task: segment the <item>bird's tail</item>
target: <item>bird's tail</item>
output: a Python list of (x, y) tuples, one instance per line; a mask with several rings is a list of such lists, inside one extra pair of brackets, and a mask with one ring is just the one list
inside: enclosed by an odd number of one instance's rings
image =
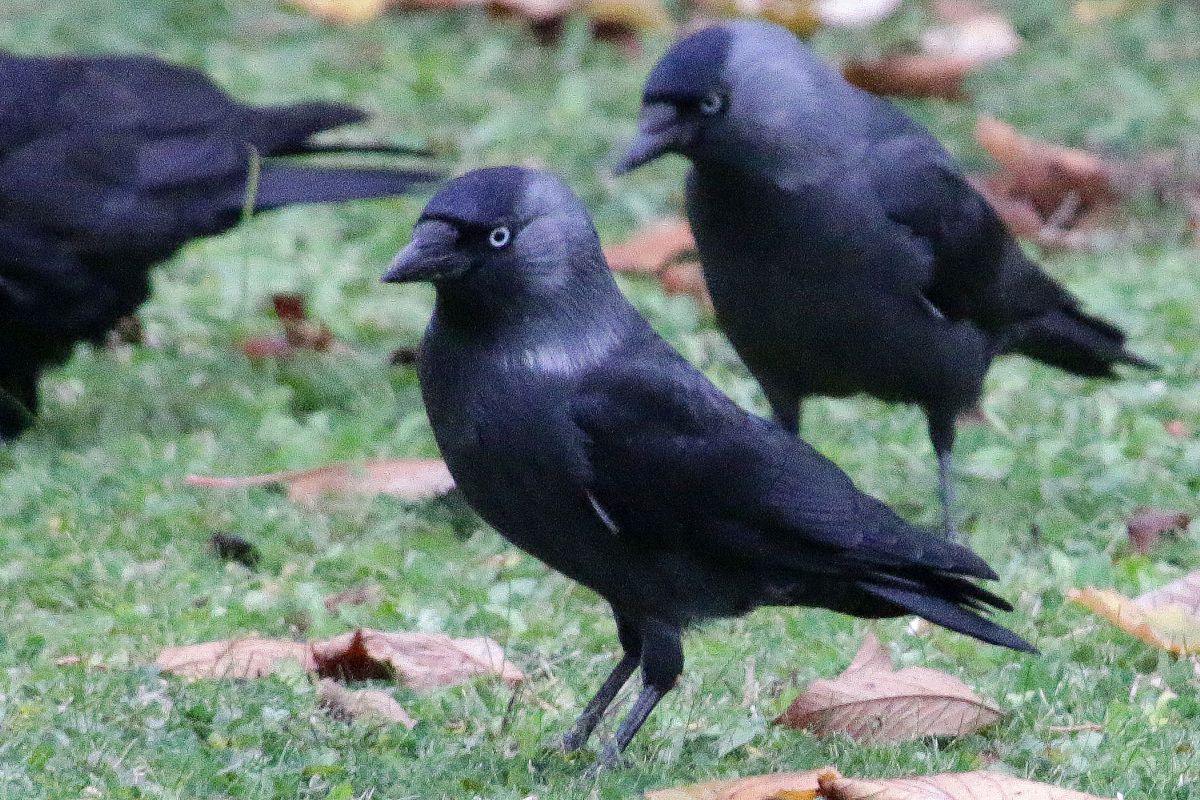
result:
[(888, 575), (873, 575), (859, 581), (860, 588), (870, 595), (896, 607), (903, 613), (910, 613), (946, 628), (988, 643), (1024, 652), (1037, 653), (1036, 648), (1014, 633), (982, 616), (993, 609), (1012, 611), (1011, 605), (994, 594), (961, 577), (937, 573), (918, 576)]
[(1024, 324), (1015, 331), (1006, 348), (1005, 352), (1016, 352), (1078, 375), (1093, 377), (1115, 377), (1114, 369), (1119, 363), (1146, 369), (1157, 369), (1156, 365), (1129, 352), (1125, 347), (1126, 337), (1123, 331), (1105, 320), (1086, 314), (1074, 306), (1065, 306)]
[(247, 138), (265, 155), (292, 155), (306, 152), (304, 143), (310, 138), (320, 132), (364, 121), (368, 117), (364, 111), (348, 104), (320, 102), (295, 104), (254, 109), (251, 123), (253, 130), (247, 132)]
[[(443, 177), (437, 172), (425, 170), (377, 169), (318, 167), (287, 164), (267, 163), (262, 168), (252, 199), (255, 210), (268, 210), (294, 204), (335, 202), (404, 195), (418, 185), (437, 181)], [(227, 198), (230, 210), (239, 208), (246, 202), (245, 192), (239, 195)]]

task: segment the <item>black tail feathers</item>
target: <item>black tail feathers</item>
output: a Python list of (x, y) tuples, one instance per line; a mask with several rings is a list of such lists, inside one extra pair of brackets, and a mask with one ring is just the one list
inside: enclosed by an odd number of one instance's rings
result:
[(1106, 321), (1087, 314), (1075, 307), (1067, 306), (1055, 310), (1025, 324), (1013, 335), (1007, 351), (1016, 352), (1081, 376), (1108, 378), (1115, 377), (1114, 367), (1121, 364), (1152, 370), (1158, 369), (1156, 365), (1129, 352), (1125, 347), (1126, 337), (1120, 329)]
[(875, 597), (941, 626), (984, 642), (1022, 652), (1037, 653), (1036, 648), (1009, 630), (981, 616), (980, 612), (986, 612), (989, 606), (1007, 611), (1010, 607), (1006, 602), (966, 581), (956, 581), (974, 589), (968, 594), (930, 592), (930, 587), (906, 587), (885, 581), (880, 583), (868, 582), (862, 584), (863, 590)]
[[(397, 196), (410, 192), (415, 186), (439, 180), (443, 177), (437, 172), (420, 170), (330, 168), (270, 163), (263, 166), (253, 200), (255, 210), (267, 210), (295, 204), (337, 202), (350, 200)], [(239, 208), (246, 201), (243, 194), (226, 198), (231, 208)]]

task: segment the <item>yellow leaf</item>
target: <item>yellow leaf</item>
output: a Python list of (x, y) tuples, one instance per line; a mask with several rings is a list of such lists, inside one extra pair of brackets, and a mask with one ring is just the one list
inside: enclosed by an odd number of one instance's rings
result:
[(293, 4), (324, 21), (335, 24), (360, 24), (379, 18), (387, 9), (389, 0), (290, 0)]
[[(1092, 588), (1073, 589), (1068, 593), (1067, 598), (1110, 622), (1122, 630), (1149, 644), (1159, 647), (1179, 656), (1200, 654), (1200, 618), (1184, 604), (1188, 596), (1181, 593), (1178, 600), (1169, 602), (1162, 599), (1171, 596), (1167, 588), (1135, 600), (1129, 598), (1113, 590)], [(1194, 580), (1199, 591), (1200, 583), (1195, 574), (1177, 583), (1184, 584)]]

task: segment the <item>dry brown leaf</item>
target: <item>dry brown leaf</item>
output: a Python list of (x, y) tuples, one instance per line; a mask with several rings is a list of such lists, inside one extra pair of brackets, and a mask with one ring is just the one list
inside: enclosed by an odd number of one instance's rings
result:
[(784, 773), (710, 782), (647, 792), (644, 800), (769, 800), (783, 796), (791, 800), (816, 797), (818, 789), (818, 776), (830, 768), (824, 770)]
[(696, 245), (687, 221), (682, 219), (665, 219), (649, 225), (621, 243), (606, 248), (605, 255), (611, 269), (618, 272), (627, 272), (658, 275), (669, 264), (695, 249)]
[(1157, 508), (1142, 507), (1135, 510), (1127, 522), (1127, 531), (1133, 550), (1146, 555), (1158, 545), (1164, 534), (1185, 530), (1191, 524), (1191, 516), (1185, 513)]
[(362, 464), (338, 464), (307, 470), (288, 471), (254, 476), (222, 477), (191, 475), (184, 480), (187, 486), (217, 489), (241, 489), (274, 485), (286, 485), (290, 501), (306, 505), (314, 505), (323, 497), (331, 495), (386, 495), (414, 502), (431, 499), (444, 495), (454, 488), (454, 481), (444, 463), (436, 459), (373, 460)]
[(1200, 569), (1162, 588), (1145, 593), (1136, 598), (1134, 602), (1140, 607), (1148, 609), (1156, 609), (1174, 605), (1182, 608), (1191, 614), (1200, 616)]
[(1076, 196), (1082, 208), (1100, 202), (1111, 202), (1119, 197), (1116, 182), (1118, 167), (1093, 153), (1050, 144), (1022, 135), (1012, 126), (985, 115), (978, 120), (975, 130), (975, 139), (1001, 167), (1012, 184), (1010, 194), (1029, 198), (1044, 219), (1058, 212), (1072, 195)]
[(333, 24), (359, 24), (371, 21), (381, 16), (388, 8), (389, 0), (290, 0), (292, 4), (326, 22)]
[(697, 9), (704, 15), (719, 17), (757, 17), (770, 21), (787, 28), (800, 37), (807, 38), (816, 32), (823, 24), (816, 0), (699, 0), (696, 4)]
[(240, 347), (247, 357), (256, 360), (275, 359), (289, 357), (300, 351), (326, 352), (347, 349), (335, 340), (331, 330), (325, 325), (309, 318), (304, 297), (296, 294), (277, 294), (272, 297), (272, 304), (283, 331), (282, 335), (269, 334), (253, 337), (243, 342)]
[(957, 736), (972, 733), (991, 725), (1003, 716), (1001, 711), (983, 700), (957, 678), (932, 669), (915, 667), (894, 671), (873, 634), (869, 634), (850, 668), (835, 679), (814, 681), (775, 722), (791, 727), (809, 730), (821, 736), (843, 734), (861, 742), (901, 742), (929, 736)]
[(1067, 599), (1078, 604), (1142, 641), (1180, 656), (1200, 654), (1200, 571), (1196, 571), (1161, 589), (1147, 593), (1135, 599), (1131, 599), (1114, 590), (1093, 588), (1073, 589), (1068, 592)]
[(328, 678), (322, 678), (318, 684), (318, 697), (321, 704), (336, 718), (348, 721), (355, 719), (375, 719), (397, 723), (410, 730), (418, 724), (391, 695), (381, 690), (351, 690)]
[(1164, 422), (1164, 429), (1167, 434), (1173, 438), (1182, 439), (1191, 438), (1194, 433), (1193, 428), (1187, 423), (1178, 419), (1174, 419)]
[(380, 602), (383, 596), (383, 590), (376, 584), (363, 584), (325, 598), (323, 603), (327, 611), (335, 614), (341, 607), (346, 606), (374, 605)]
[(286, 661), (294, 661), (307, 671), (326, 677), (336, 677), (348, 680), (396, 679), (417, 691), (460, 684), (475, 678), (493, 675), (512, 685), (524, 680), (523, 672), (505, 658), (500, 646), (489, 638), (455, 639), (445, 635), (407, 632), (393, 633), (361, 629), (329, 639), (309, 643), (251, 637), (163, 649), (155, 663), (162, 671), (194, 679), (254, 679), (271, 674)]
[(834, 772), (822, 774), (819, 779), (821, 797), (827, 800), (1103, 800), (1096, 796), (991, 772), (978, 771), (965, 773), (951, 773), (922, 777), (899, 778), (880, 780), (866, 780), (844, 777)]
[(394, 675), (407, 686), (418, 691), (456, 685), (477, 677), (496, 675), (509, 684), (516, 684), (525, 679), (523, 673), (506, 659), (500, 646), (489, 638), (456, 639), (440, 634), (408, 633), (387, 633), (369, 630), (360, 630), (312, 644), (319, 673), (331, 675), (343, 675), (352, 680)]
[(971, 58), (938, 55), (897, 53), (870, 60), (851, 60), (843, 66), (843, 75), (850, 83), (876, 95), (915, 98), (938, 98), (950, 101), (958, 101), (965, 98), (964, 79), (976, 64)]
[(595, 25), (632, 31), (669, 30), (673, 27), (673, 22), (664, 5), (658, 0), (583, 0), (582, 6), (583, 12)]
[(969, 73), (980, 66), (1009, 56), (1019, 48), (1021, 39), (1008, 19), (1000, 14), (976, 8), (969, 14), (964, 6), (959, 8), (952, 19), (927, 31), (922, 38), (921, 51), (917, 53), (892, 53), (873, 60), (852, 60), (843, 67), (843, 74), (848, 81), (877, 95), (907, 97), (930, 97), (956, 101), (966, 98), (963, 83)]
[(244, 639), (216, 641), (193, 645), (164, 648), (154, 663), (162, 671), (194, 679), (255, 679), (271, 674), (285, 661), (294, 661), (307, 671), (314, 671), (316, 663), (308, 643), (249, 637)]

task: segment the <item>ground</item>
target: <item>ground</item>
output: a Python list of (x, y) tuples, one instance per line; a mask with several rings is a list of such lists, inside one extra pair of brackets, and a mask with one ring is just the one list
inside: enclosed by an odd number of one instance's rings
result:
[[(209, 492), (184, 487), (184, 475), (253, 473), (368, 457), (436, 454), (411, 368), (384, 366), (389, 350), (417, 342), (431, 303), (428, 291), (377, 284), (389, 257), (406, 242), (422, 198), (265, 214), (231, 235), (194, 245), (158, 272), (144, 319), (150, 346), (83, 350), (44, 381), (45, 415), (36, 430), (0, 452), (0, 796), (14, 798), (616, 798), (696, 780), (836, 764), (844, 773), (872, 777), (1005, 765), (1014, 773), (1100, 795), (1182, 800), (1196, 793), (1200, 722), (1197, 671), (1100, 623), (1063, 599), (1068, 587), (1099, 584), (1134, 594), (1200, 567), (1200, 550), (1186, 538), (1146, 557), (1129, 554), (1123, 521), (1139, 504), (1194, 510), (1200, 483), (1200, 438), (1169, 436), (1163, 424), (1176, 419), (1200, 429), (1200, 290), (1196, 251), (1152, 208), (1156, 242), (1124, 241), (1100, 254), (1048, 254), (1043, 263), (1099, 312), (1127, 328), (1135, 350), (1164, 368), (1109, 383), (1081, 380), (1016, 359), (995, 366), (984, 405), (992, 424), (965, 429), (958, 449), (965, 531), (1000, 574), (999, 588), (1017, 607), (1002, 620), (1043, 649), (1040, 656), (1015, 655), (941, 631), (916, 638), (901, 620), (876, 626), (898, 661), (951, 671), (1010, 712), (993, 730), (952, 741), (866, 747), (771, 726), (797, 688), (846, 666), (867, 626), (821, 611), (767, 610), (690, 633), (686, 676), (630, 750), (630, 767), (597, 780), (583, 775), (589, 756), (565, 757), (549, 748), (608, 670), (617, 652), (613, 624), (598, 598), (523, 556), (462, 511), (381, 500), (351, 500), (316, 513), (268, 490)], [(539, 49), (521, 28), (473, 13), (405, 16), (343, 31), (258, 0), (155, 0), (145, 3), (8, 1), (0, 46), (28, 53), (147, 50), (201, 67), (240, 96), (265, 103), (315, 96), (357, 101), (376, 114), (366, 133), (444, 145), (454, 169), (516, 161), (561, 170), (593, 210), (606, 243), (678, 205), (683, 165), (673, 159), (618, 181), (607, 170), (634, 127), (639, 84), (668, 40), (651, 37), (644, 56), (631, 58), (571, 24), (558, 46)], [(1066, 3), (1020, 0), (1010, 10), (1027, 43), (1020, 54), (971, 78), (972, 102), (909, 105), (969, 165), (985, 163), (968, 135), (977, 112), (994, 113), (1033, 135), (1125, 153), (1178, 145), (1195, 152), (1200, 100), (1195, 77), (1200, 18), (1187, 2), (1144, 3), (1124, 19), (1091, 27), (1072, 22)], [(181, 682), (147, 667), (160, 647), (244, 634), (329, 636), (357, 625), (494, 636), (531, 678), (517, 693), (488, 681), (426, 695), (394, 691), (420, 723), (413, 731), (333, 720), (317, 707), (313, 686), (299, 673), (253, 682)], [(916, 522), (937, 523), (934, 462), (918, 412), (857, 399), (812, 403), (805, 435), (870, 491)], [(692, 303), (632, 280), (623, 284), (660, 331), (744, 405), (763, 412), (764, 402), (724, 341)], [(301, 291), (353, 352), (264, 364), (247, 361), (235, 343), (274, 326), (265, 298), (283, 290)], [(880, 46), (921, 26), (919, 8), (873, 33), (817, 37), (822, 51)], [(215, 531), (237, 532), (264, 552), (258, 572), (217, 561), (206, 544)], [(370, 581), (383, 588), (379, 605), (326, 612), (322, 597)], [(1101, 732), (1060, 734), (1049, 726), (1097, 723)]]

